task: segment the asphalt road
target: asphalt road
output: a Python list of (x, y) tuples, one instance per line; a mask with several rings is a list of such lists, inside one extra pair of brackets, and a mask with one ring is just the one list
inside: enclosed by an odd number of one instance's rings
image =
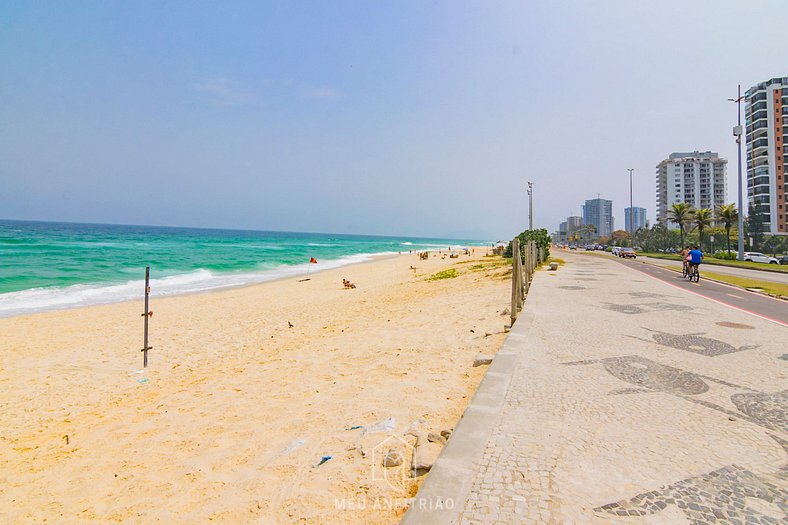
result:
[[(740, 268), (709, 264), (708, 271), (719, 274), (772, 282), (784, 284), (788, 284), (788, 273), (781, 273), (755, 269)], [(646, 256), (639, 256), (638, 259), (647, 261), (656, 264), (681, 268), (681, 262), (679, 261), (655, 258), (650, 258)]]
[[(703, 279), (703, 265), (700, 267), (700, 283), (692, 283), (683, 278), (681, 274), (667, 269), (662, 268), (636, 260), (614, 258), (613, 260), (629, 267), (634, 270), (678, 288), (747, 313), (772, 321), (788, 328), (788, 301), (777, 299), (731, 286), (721, 284)], [(719, 267), (714, 267), (714, 272)]]

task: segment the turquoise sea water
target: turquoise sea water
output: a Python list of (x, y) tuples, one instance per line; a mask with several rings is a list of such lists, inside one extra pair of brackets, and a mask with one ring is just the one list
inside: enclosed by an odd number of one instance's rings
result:
[[(248, 284), (290, 276), (302, 275), (308, 270), (315, 271), (368, 260), (375, 254), (442, 249), (460, 246), (482, 246), (485, 241), (254, 231), (39, 222), (0, 221), (0, 317), (57, 309), (130, 300), (142, 297), (145, 266), (151, 266), (151, 287), (153, 296), (173, 295)], [(318, 264), (308, 264), (311, 256), (318, 260)]]

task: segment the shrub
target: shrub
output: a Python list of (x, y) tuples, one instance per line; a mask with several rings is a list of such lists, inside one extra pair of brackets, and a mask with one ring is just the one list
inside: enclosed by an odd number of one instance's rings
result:
[(452, 278), (456, 278), (459, 274), (456, 269), (452, 268), (438, 272), (427, 278), (427, 280), (433, 281), (436, 280), (448, 279)]
[[(521, 254), (524, 254), (525, 244), (527, 241), (532, 240), (536, 242), (537, 247), (543, 248), (545, 261), (549, 257), (550, 251), (550, 237), (546, 229), (542, 228), (543, 229), (527, 230), (521, 232), (518, 236), (520, 243)], [(504, 251), (504, 257), (512, 257), (512, 242), (510, 241)]]
[(713, 257), (718, 259), (727, 260), (736, 260), (737, 256), (737, 252), (731, 251), (730, 253), (725, 250), (721, 250), (714, 252)]

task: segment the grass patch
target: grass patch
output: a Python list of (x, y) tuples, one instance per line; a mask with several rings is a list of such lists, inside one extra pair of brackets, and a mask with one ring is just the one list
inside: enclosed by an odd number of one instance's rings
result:
[(549, 257), (547, 262), (556, 262), (561, 265), (565, 265), (567, 263), (563, 259), (555, 257)]
[[(727, 275), (701, 270), (701, 280), (705, 277), (743, 288), (755, 288), (760, 289), (767, 293), (774, 295), (788, 297), (788, 285), (755, 279)], [(680, 270), (673, 266), (659, 265), (655, 265), (662, 268), (680, 273)]]
[(701, 280), (704, 276), (743, 288), (758, 288), (770, 294), (781, 296), (788, 296), (788, 285), (779, 283), (772, 282), (713, 273), (714, 272), (701, 271)]
[(468, 264), (474, 262), (473, 258), (469, 260), (464, 260), (453, 263), (456, 265), (461, 265)]
[(507, 265), (511, 266), (512, 262), (513, 261), (511, 257), (507, 258), (503, 257), (498, 257), (497, 259), (490, 261), (486, 261), (482, 263), (489, 267), (498, 267)]
[(459, 274), (457, 270), (453, 268), (449, 268), (451, 269), (444, 270), (436, 273), (425, 280), (432, 281), (455, 278), (459, 276)]
[(484, 269), (494, 269), (512, 265), (512, 258), (495, 257), (497, 258), (490, 260), (476, 261), (472, 260), (468, 261), (461, 261), (454, 264), (459, 265), (470, 263), (476, 263), (469, 267), (469, 269), (478, 271)]
[[(466, 260), (453, 263), (456, 265), (464, 265), (470, 263), (474, 263), (467, 269), (472, 272), (486, 272), (486, 276), (493, 278), (499, 278), (506, 279), (511, 276), (513, 259), (499, 256), (485, 256), (485, 260)], [(439, 280), (457, 277), (459, 275), (455, 269), (440, 271), (425, 280)]]
[[(780, 273), (788, 273), (788, 266), (782, 265), (759, 263), (744, 261), (718, 259), (708, 256), (702, 261), (705, 264), (743, 268), (747, 268)], [(681, 261), (680, 255), (657, 253), (644, 252), (637, 254), (647, 256), (650, 258), (670, 260)]]

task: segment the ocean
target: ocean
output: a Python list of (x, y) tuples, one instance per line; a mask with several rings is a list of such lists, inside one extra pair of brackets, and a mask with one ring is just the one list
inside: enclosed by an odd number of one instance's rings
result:
[[(151, 266), (151, 297), (176, 295), (251, 284), (287, 277), (303, 276), (308, 271), (322, 270), (370, 260), (374, 255), (418, 251), (490, 245), (480, 240), (437, 239), (257, 231), (16, 221), (0, 220), (0, 317), (139, 299), (143, 297), (145, 266)], [(319, 263), (310, 265), (310, 258), (315, 258)]]

